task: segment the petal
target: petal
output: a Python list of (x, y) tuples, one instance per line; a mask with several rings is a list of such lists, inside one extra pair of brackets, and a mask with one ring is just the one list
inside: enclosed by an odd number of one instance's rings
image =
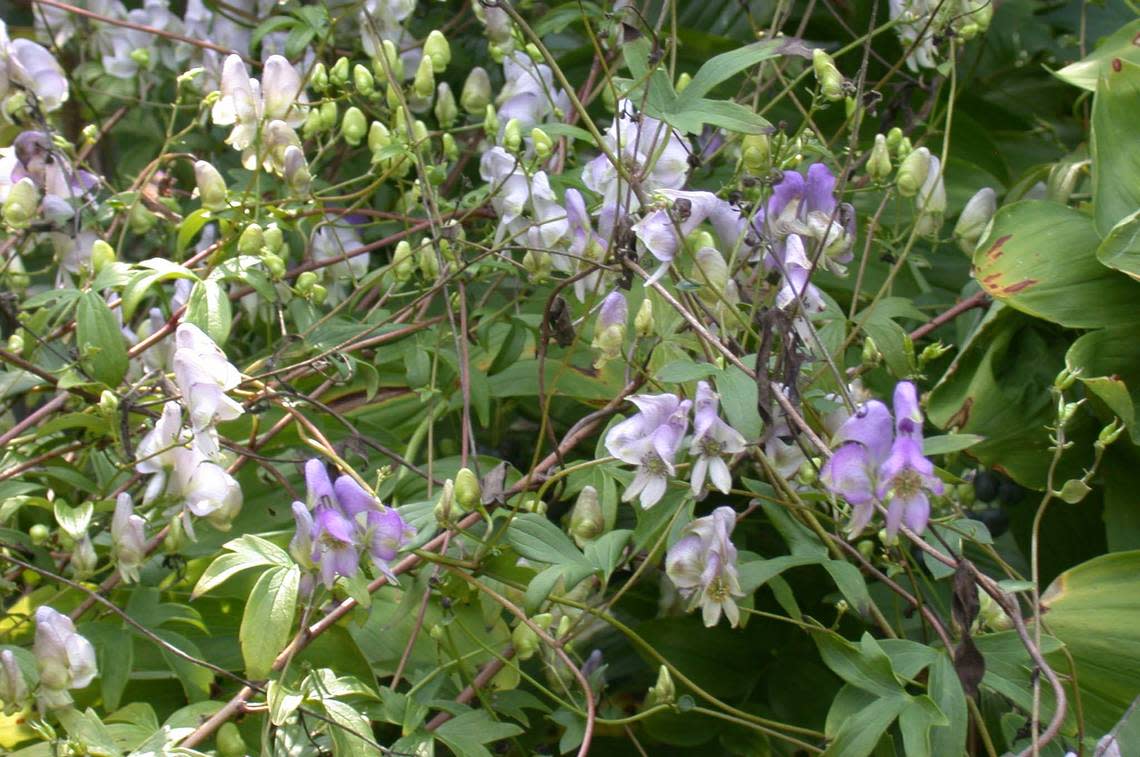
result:
[(709, 458), (702, 456), (696, 459), (693, 463), (691, 471), (691, 490), (694, 495), (699, 495), (703, 488), (706, 475), (709, 465)]
[(926, 528), (930, 513), (930, 503), (924, 492), (919, 492), (913, 497), (902, 503), (903, 509), (903, 523), (914, 532), (921, 535)]
[(710, 477), (713, 484), (718, 490), (725, 494), (730, 492), (732, 484), (732, 476), (727, 464), (723, 459), (718, 457), (711, 460), (709, 466)]
[(840, 445), (849, 442), (858, 442), (868, 450), (871, 462), (876, 464), (886, 458), (890, 451), (893, 439), (891, 413), (884, 404), (876, 400), (870, 400), (858, 408), (855, 413), (842, 424), (832, 439), (833, 445)]
[(650, 213), (632, 227), (634, 234), (641, 243), (654, 257), (663, 262), (668, 262), (673, 260), (678, 245), (675, 226), (667, 211), (659, 209)]
[(640, 495), (640, 504), (643, 509), (648, 509), (657, 503), (664, 495), (667, 489), (667, 479), (663, 476), (648, 476)]
[(376, 508), (378, 503), (374, 497), (366, 491), (351, 476), (343, 475), (338, 477), (334, 485), (336, 498), (345, 514), (350, 518), (354, 518), (357, 514), (367, 512)]
[(896, 384), (893, 399), (893, 405), (896, 423), (896, 429), (898, 434), (912, 437), (921, 441), (923, 417), (914, 383), (907, 381), (901, 381)]
[(805, 197), (807, 212), (822, 212), (829, 216), (834, 212), (836, 205), (834, 194), (836, 178), (824, 163), (814, 163), (808, 168)]
[(854, 537), (861, 533), (870, 521), (874, 513), (874, 508), (873, 501), (869, 500), (868, 501), (854, 505), (852, 509), (852, 518), (847, 528), (847, 532), (850, 537)]
[(820, 475), (821, 480), (828, 489), (854, 505), (870, 502), (873, 497), (872, 482), (870, 476), (871, 465), (866, 448), (856, 442), (849, 442), (838, 449), (824, 465)]

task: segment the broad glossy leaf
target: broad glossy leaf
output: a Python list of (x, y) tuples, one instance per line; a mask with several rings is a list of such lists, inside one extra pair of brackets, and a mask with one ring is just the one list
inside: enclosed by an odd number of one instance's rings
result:
[(86, 291), (79, 299), (76, 313), (77, 335), (77, 344), (80, 354), (80, 363), (86, 373), (97, 381), (112, 387), (117, 386), (125, 376), (129, 363), (126, 345), (118, 321), (103, 298), (94, 291)]
[(1126, 61), (1114, 60), (1110, 66), (1100, 74), (1093, 103), (1091, 138), (1091, 152), (1093, 160), (1093, 200), (1097, 230), (1102, 237), (1107, 235), (1116, 224), (1140, 208), (1140, 151), (1135, 150), (1140, 134), (1140, 65)]
[(1091, 332), (1077, 339), (1068, 350), (1065, 358), (1067, 367), (1074, 372), (1087, 389), (1101, 399), (1126, 425), (1134, 443), (1140, 444), (1140, 425), (1136, 417), (1136, 408), (1140, 401), (1140, 352), (1136, 349), (1134, 328), (1118, 327)]
[(188, 299), (185, 319), (202, 329), (219, 345), (223, 345), (228, 337), (232, 320), (232, 311), (227, 293), (220, 280), (208, 279), (195, 284)]
[(1001, 208), (995, 216), (988, 237), (980, 244), (973, 258), (976, 279), (989, 294), (1016, 309), (1042, 319), (1074, 328), (1096, 328), (1109, 325), (1140, 323), (1140, 284), (1120, 273), (1106, 268), (1098, 261), (1096, 254), (1100, 241), (1092, 219), (1077, 210), (1046, 201), (1023, 201)]
[(1092, 53), (1080, 60), (1054, 72), (1055, 76), (1072, 85), (1092, 92), (1096, 91), (1099, 77), (1110, 70), (1114, 60), (1120, 59), (1134, 63), (1140, 63), (1140, 20), (1136, 20), (1122, 27), (1101, 42)]
[(299, 567), (294, 566), (290, 568), (274, 568), (264, 572), (255, 585), (248, 599), (243, 616), (239, 635), (247, 674), (252, 679), (264, 679), (270, 671), (273, 660), (289, 640), (292, 630), (294, 612), (296, 607), (300, 573)]

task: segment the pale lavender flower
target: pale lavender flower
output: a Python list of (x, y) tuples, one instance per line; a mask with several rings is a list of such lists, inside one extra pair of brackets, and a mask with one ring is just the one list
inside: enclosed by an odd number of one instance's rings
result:
[(702, 607), (702, 618), (706, 627), (716, 626), (723, 612), (733, 627), (739, 624), (739, 611), (734, 598), (744, 596), (740, 587), (737, 566), (737, 552), (729, 537), (735, 525), (736, 513), (731, 507), (719, 507), (709, 516), (694, 520), (683, 529), (681, 537), (669, 550), (666, 556), (666, 574), (683, 599), (687, 601), (687, 609), (691, 610), (698, 606)]
[(784, 243), (784, 255), (775, 265), (782, 275), (780, 286), (776, 298), (776, 303), (779, 308), (786, 310), (794, 310), (800, 308), (807, 313), (820, 313), (827, 309), (819, 289), (810, 280), (812, 266), (807, 257), (802, 240), (798, 235), (792, 234), (787, 237)]
[(562, 240), (567, 254), (553, 254), (553, 263), (560, 271), (570, 274), (585, 273), (580, 278), (576, 279), (573, 286), (575, 294), (579, 301), (585, 301), (592, 295), (607, 287), (612, 276), (596, 265), (604, 260), (606, 254), (607, 240), (594, 231), (592, 222), (581, 193), (577, 189), (569, 188), (565, 194), (565, 215), (567, 223), (566, 233)]
[(146, 521), (142, 516), (135, 514), (131, 496), (124, 492), (118, 496), (111, 525), (112, 555), (124, 583), (132, 583), (138, 581), (140, 568), (146, 557)]
[(609, 294), (603, 301), (599, 310), (591, 346), (599, 351), (599, 356), (593, 366), (599, 370), (610, 360), (620, 357), (625, 337), (628, 315), (628, 308), (625, 296), (622, 292), (616, 291)]
[[(361, 247), (363, 243), (359, 233), (350, 219), (343, 219), (330, 215), (325, 218), (329, 222), (322, 225), (313, 233), (310, 243), (311, 254), (314, 261), (323, 261), (343, 257), (347, 253)], [(344, 259), (323, 268), (324, 279), (329, 288), (329, 304), (335, 304), (343, 299), (354, 282), (358, 281), (368, 273), (370, 260), (368, 253)]]
[(638, 498), (642, 508), (650, 508), (664, 496), (669, 478), (676, 472), (673, 464), (688, 425), (688, 415), (692, 403), (688, 399), (683, 401), (671, 394), (656, 395), (639, 395), (629, 398), (641, 411), (614, 426), (606, 435), (605, 445), (610, 454), (624, 462), (638, 466), (633, 480), (623, 495), (623, 502)]
[(294, 560), (302, 569), (309, 571), (315, 568), (312, 556), (314, 546), (313, 542), (314, 522), (311, 514), (305, 504), (298, 501), (294, 501), (291, 508), (295, 519), (296, 528), (295, 533), (289, 544), (289, 551)]
[(699, 381), (697, 389), (694, 416), (694, 434), (690, 447), (690, 453), (694, 458), (691, 474), (691, 487), (694, 495), (698, 495), (704, 490), (706, 476), (719, 491), (726, 494), (731, 490), (732, 476), (724, 457), (745, 451), (746, 439), (718, 416), (719, 397), (706, 381)]
[(4, 706), (2, 711), (4, 715), (11, 716), (22, 710), (30, 702), (30, 691), (22, 668), (12, 650), (6, 649), (0, 652), (0, 701)]
[(42, 705), (47, 709), (65, 707), (73, 702), (68, 690), (84, 688), (91, 683), (97, 673), (94, 648), (88, 640), (79, 634), (70, 618), (46, 606), (40, 606), (35, 613), (36, 628), (33, 649), (40, 677), (39, 697)]
[(806, 178), (796, 171), (785, 171), (782, 179), (775, 187), (767, 205), (765, 216), (768, 233), (774, 243), (772, 255), (777, 266), (783, 259), (782, 241), (792, 234), (799, 235), (813, 254), (822, 249), (820, 263), (840, 273), (843, 265), (852, 259), (855, 239), (855, 211), (849, 203), (840, 204), (834, 195), (836, 178), (825, 164), (815, 163), (809, 167)]
[(399, 552), (415, 535), (415, 529), (406, 523), (395, 509), (386, 507), (380, 510), (370, 510), (366, 516), (363, 541), (375, 566), (394, 583), (395, 576), (390, 567), (390, 563), (396, 558)]
[(173, 452), (174, 461), (171, 494), (181, 499), (184, 508), (183, 521), (188, 533), (193, 538), (193, 529), (188, 514), (206, 518), (218, 530), (225, 531), (229, 529), (233, 519), (241, 509), (243, 497), (240, 485), (226, 470), (203, 453), (198, 444), (192, 444), (186, 447), (178, 447)]
[(490, 203), (501, 221), (494, 238), (497, 244), (509, 234), (512, 238), (524, 235), (531, 248), (547, 249), (555, 246), (566, 236), (570, 229), (567, 211), (559, 205), (545, 172), (537, 171), (531, 177), (526, 174), (520, 161), (501, 147), (494, 147), (483, 154), (480, 161), (480, 176), (494, 188)]
[(245, 412), (241, 405), (226, 395), (227, 391), (234, 389), (241, 383), (241, 375), (213, 340), (196, 326), (184, 321), (178, 327), (175, 334), (175, 349), (173, 360), (175, 380), (188, 413), (195, 436), (203, 443), (207, 454), (217, 451), (207, 435), (200, 433), (216, 422), (235, 419)]
[[(260, 156), (253, 150), (259, 141), (259, 133), (265, 125), (278, 120), (286, 128), (295, 129), (304, 122), (306, 102), (300, 75), (288, 60), (279, 55), (272, 55), (266, 60), (260, 81), (251, 78), (245, 64), (238, 55), (230, 55), (225, 59), (221, 77), (221, 95), (212, 108), (211, 115), (214, 125), (234, 126), (225, 142), (242, 153), (243, 166), (251, 170), (260, 162), (269, 159), (264, 151)], [(272, 162), (266, 168), (273, 169)]]
[(144, 436), (136, 448), (136, 469), (139, 473), (152, 475), (143, 497), (144, 504), (152, 502), (166, 487), (168, 473), (175, 463), (174, 451), (180, 443), (184, 441), (182, 433), (181, 408), (176, 402), (165, 402), (162, 412), (153, 429)]
[(569, 98), (563, 90), (556, 88), (552, 71), (546, 64), (534, 62), (527, 54), (520, 51), (506, 56), (503, 60), (504, 84), (497, 98), (498, 116), (502, 124), (499, 135), (501, 141), (506, 123), (512, 118), (517, 119), (524, 132), (529, 134), (530, 129), (550, 119), (558, 111), (565, 113), (569, 111), (570, 105)]
[(847, 531), (853, 534), (860, 532), (872, 518), (876, 501), (887, 506), (886, 531), (893, 536), (902, 524), (919, 534), (926, 528), (930, 512), (929, 494), (939, 495), (944, 491), (943, 483), (934, 473), (933, 464), (922, 454), (922, 416), (914, 383), (898, 382), (894, 395), (895, 420), (883, 403), (873, 400), (866, 403), (840, 427), (832, 443), (840, 445), (821, 470), (821, 479), (827, 488), (853, 505), (853, 515)]
[(12, 85), (23, 89), (32, 94), (44, 111), (55, 111), (68, 99), (69, 91), (68, 80), (60, 65), (48, 50), (33, 41), (19, 38), (12, 41), (8, 36), (6, 24), (0, 18), (0, 99), (6, 98)]
[(331, 589), (339, 575), (350, 579), (357, 574), (359, 559), (359, 546), (354, 522), (348, 519), (335, 506), (317, 506), (315, 512), (311, 561), (318, 565), (322, 583)]

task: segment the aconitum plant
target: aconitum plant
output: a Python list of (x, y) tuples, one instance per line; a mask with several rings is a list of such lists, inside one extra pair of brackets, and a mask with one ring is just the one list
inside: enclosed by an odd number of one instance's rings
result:
[(1132, 477), (1140, 458), (1137, 264), (1140, 20), (1131, 4), (970, 0), (519, 2), (515, 0), (26, 0), (0, 12), (0, 754), (43, 755), (362, 755), (699, 754), (808, 756), (1128, 754), (1140, 698), (1140, 537)]

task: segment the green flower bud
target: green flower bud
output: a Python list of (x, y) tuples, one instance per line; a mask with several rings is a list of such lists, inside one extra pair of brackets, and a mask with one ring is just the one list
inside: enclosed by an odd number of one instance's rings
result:
[(914, 197), (925, 183), (931, 162), (931, 156), (928, 148), (922, 147), (911, 152), (903, 161), (899, 168), (896, 181), (899, 193), (905, 197)]
[(307, 139), (311, 139), (325, 130), (325, 125), (320, 112), (320, 108), (311, 108), (307, 114), (304, 122), (302, 126), (302, 134)]
[(423, 48), (424, 57), (430, 59), (435, 74), (444, 73), (451, 59), (451, 53), (449, 43), (443, 34), (438, 30), (432, 30), (425, 41)]
[(796, 474), (797, 481), (806, 486), (812, 486), (818, 481), (818, 462), (811, 460), (805, 460), (800, 466)]
[(540, 128), (536, 127), (531, 130), (531, 136), (536, 155), (540, 160), (544, 160), (552, 154), (554, 145), (553, 140)]
[(337, 87), (342, 88), (346, 86), (349, 80), (350, 72), (350, 64), (348, 58), (342, 56), (336, 62), (329, 73), (329, 80)]
[(453, 136), (449, 133), (445, 132), (441, 139), (443, 153), (444, 157), (451, 161), (457, 160), (458, 155), (458, 146)]
[(391, 133), (387, 127), (382, 123), (378, 121), (372, 121), (369, 127), (367, 144), (369, 149), (373, 154), (373, 163), (379, 160), (375, 154), (392, 143)]
[(569, 528), (569, 532), (579, 547), (584, 548), (585, 544), (597, 538), (605, 532), (605, 517), (599, 501), (598, 493), (595, 487), (587, 485), (581, 491), (572, 510)]
[(564, 615), (560, 617), (557, 628), (553, 636), (557, 639), (565, 637), (569, 632), (573, 624), (573, 619), (568, 615)]
[(142, 68), (149, 68), (151, 60), (151, 56), (149, 50), (145, 48), (139, 48), (129, 52), (129, 57)]
[(98, 239), (92, 245), (91, 251), (92, 267), (96, 273), (100, 272), (105, 266), (114, 262), (117, 258), (115, 249), (104, 240)]
[(31, 177), (24, 177), (14, 184), (11, 188), (3, 206), (2, 213), (4, 221), (10, 226), (17, 229), (26, 228), (37, 215), (39, 202), (39, 192)]
[(967, 203), (960, 216), (954, 228), (953, 235), (962, 250), (968, 255), (972, 255), (985, 230), (996, 211), (996, 192), (991, 188), (985, 187), (973, 195)]
[(653, 315), (653, 303), (647, 296), (642, 302), (635, 317), (634, 323), (636, 336), (643, 338), (647, 338), (653, 335), (655, 330), (655, 325)]
[(260, 257), (262, 263), (270, 274), (276, 280), (282, 279), (286, 271), (286, 266), (284, 260), (277, 254), (271, 252), (263, 251)]
[(877, 134), (866, 167), (868, 175), (876, 182), (881, 182), (889, 176), (893, 167), (891, 161), (886, 137), (882, 134)]
[(328, 292), (326, 287), (320, 284), (316, 284), (312, 288), (309, 293), (308, 297), (314, 304), (319, 305), (324, 304), (327, 298)]
[(421, 59), (413, 80), (412, 92), (417, 96), (426, 99), (431, 97), (435, 90), (435, 82), (434, 71), (431, 59), (424, 55)]
[(245, 255), (255, 255), (260, 252), (265, 243), (263, 227), (256, 223), (250, 223), (242, 232), (238, 239), (237, 248), (239, 253)]
[(416, 119), (412, 124), (412, 136), (416, 146), (425, 146), (429, 137), (429, 133), (425, 123), (421, 119)]
[(882, 360), (882, 355), (872, 338), (868, 336), (864, 339), (862, 351), (862, 361), (863, 365), (870, 367), (878, 365)]
[(493, 61), (497, 64), (501, 64), (506, 56), (506, 52), (501, 45), (492, 42), (488, 47), (488, 51)]
[(936, 360), (951, 350), (951, 346), (945, 345), (939, 342), (933, 344), (927, 345), (919, 355), (919, 367), (923, 367), (930, 362)]
[(901, 161), (911, 154), (913, 150), (912, 144), (909, 138), (904, 136), (899, 142), (896, 148), (895, 153), (896, 158)]
[(903, 138), (903, 133), (900, 127), (894, 127), (889, 130), (886, 136), (887, 147), (893, 151), (897, 149)]
[(24, 120), (27, 115), (27, 94), (20, 89), (9, 94), (3, 105), (5, 115), (12, 121), (18, 123)]
[(322, 94), (327, 90), (329, 83), (328, 73), (326, 68), (322, 62), (317, 62), (314, 66), (311, 72), (309, 81), (310, 85), (317, 93)]
[(553, 265), (553, 260), (550, 254), (544, 251), (528, 250), (524, 255), (522, 262), (523, 268), (528, 272), (531, 281), (536, 283), (544, 281), (550, 275)]
[(465, 111), (472, 115), (482, 115), (490, 102), (491, 94), (491, 84), (487, 71), (481, 67), (476, 67), (471, 70), (465, 81), (460, 97), (460, 104)]
[(673, 704), (676, 699), (676, 693), (675, 686), (668, 668), (664, 665), (659, 666), (659, 674), (655, 685), (649, 689), (646, 701), (647, 707), (651, 707), (661, 704)]
[(280, 228), (275, 224), (271, 224), (263, 230), (263, 243), (266, 249), (270, 252), (281, 254), (284, 246), (284, 235)]
[(366, 118), (362, 111), (354, 106), (348, 109), (344, 115), (341, 129), (346, 142), (353, 147), (358, 146), (364, 138), (368, 130), (368, 123)]
[(511, 152), (517, 152), (520, 148), (522, 144), (521, 124), (517, 118), (511, 118), (507, 123), (504, 132), (503, 143), (505, 148)]
[(437, 522), (441, 525), (445, 526), (451, 523), (453, 513), (454, 503), (454, 484), (451, 479), (447, 479), (444, 483), (436, 503), (433, 509), (433, 513)]
[(382, 43), (382, 58), (373, 59), (373, 71), (387, 86), (389, 83), (388, 74), (384, 67), (385, 61), (397, 86), (404, 78), (405, 69), (403, 61), (395, 44), (392, 40), (385, 39)]
[(1114, 443), (1120, 436), (1126, 427), (1115, 417), (1112, 422), (1101, 430), (1098, 435), (1098, 438), (1095, 444), (1102, 449)]
[(814, 48), (813, 53), (813, 70), (823, 96), (828, 100), (837, 101), (844, 98), (844, 78), (835, 65), (834, 61), (830, 55), (820, 48)]
[(499, 121), (494, 106), (487, 104), (483, 124), (484, 131), (489, 139), (495, 139), (498, 133), (499, 127)]
[(34, 546), (41, 546), (48, 541), (51, 531), (45, 524), (34, 524), (29, 531), (29, 536), (31, 541)]
[(602, 98), (603, 106), (608, 113), (616, 113), (617, 105), (616, 95), (612, 86), (606, 86), (602, 88)]
[(87, 124), (80, 132), (85, 143), (92, 144), (96, 142), (100, 130), (93, 124)]
[(439, 275), (439, 262), (437, 258), (436, 253), (429, 241), (425, 242), (417, 249), (417, 262), (420, 270), (423, 277), (429, 281), (433, 281), (437, 279)]
[(741, 164), (747, 172), (754, 175), (763, 175), (771, 168), (771, 141), (768, 135), (746, 135), (743, 139), (741, 145)]
[(520, 621), (512, 632), (512, 646), (514, 647), (516, 657), (520, 660), (527, 660), (534, 656), (540, 646), (540, 639), (533, 629), (526, 623)]
[(875, 545), (873, 541), (869, 539), (863, 539), (858, 542), (856, 546), (857, 550), (865, 559), (869, 560), (873, 557), (875, 549)]
[(25, 346), (25, 341), (23, 335), (18, 331), (10, 335), (7, 340), (7, 347), (9, 351), (17, 354), (21, 354)]
[(303, 271), (297, 278), (295, 284), (295, 288), (297, 292), (303, 295), (310, 293), (314, 287), (319, 283), (319, 275), (313, 271)]
[(536, 63), (540, 63), (544, 61), (543, 56), (538, 46), (533, 43), (527, 43), (524, 49), (525, 53)]
[[(10, 258), (4, 272), (6, 273), (9, 285), (16, 291), (21, 292), (27, 288), (30, 284), (30, 277), (28, 276), (21, 256), (17, 254)], [(22, 313), (21, 316), (26, 315)]]
[(1054, 379), (1054, 388), (1062, 392), (1067, 390), (1073, 386), (1078, 378), (1081, 372), (1080, 368), (1072, 369), (1067, 367), (1062, 369)]
[(464, 512), (474, 509), (481, 504), (481, 489), (479, 480), (471, 470), (465, 467), (459, 470), (455, 479), (455, 502)]
[(370, 96), (375, 93), (375, 86), (373, 77), (370, 71), (363, 64), (357, 64), (352, 68), (354, 87), (359, 93), (365, 96)]
[(169, 554), (176, 554), (180, 549), (184, 542), (185, 537), (182, 518), (176, 515), (170, 519), (166, 535), (163, 542), (163, 549)]
[(391, 266), (397, 280), (401, 282), (405, 282), (410, 279), (415, 269), (415, 263), (410, 244), (405, 240), (401, 240), (397, 245), (393, 255)]
[(542, 515), (545, 515), (547, 508), (547, 504), (542, 500), (532, 495), (526, 495), (523, 500), (520, 506), (520, 510), (526, 512), (530, 512)]
[(336, 102), (331, 100), (320, 104), (319, 111), (323, 129), (321, 130), (330, 130), (335, 129), (339, 120), (339, 109)]
[(683, 92), (692, 81), (692, 77), (686, 72), (682, 72), (678, 77), (675, 87), (675, 91), (679, 94)]
[(434, 113), (440, 126), (446, 129), (452, 127), (459, 115), (459, 109), (450, 86), (447, 82), (440, 82), (437, 87)]
[(84, 534), (82, 538), (76, 542), (71, 555), (71, 565), (77, 578), (84, 578), (92, 574), (97, 566), (98, 560), (92, 541), (88, 535)]

